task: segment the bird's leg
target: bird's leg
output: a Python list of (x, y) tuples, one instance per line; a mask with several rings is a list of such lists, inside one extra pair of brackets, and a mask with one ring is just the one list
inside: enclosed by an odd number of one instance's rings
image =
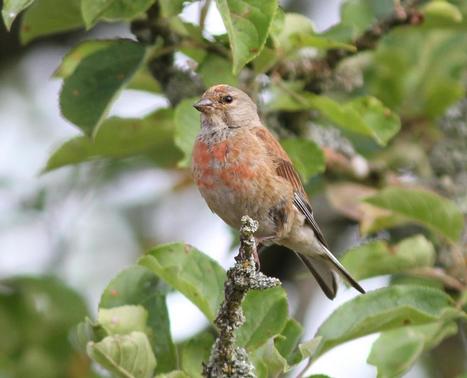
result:
[(270, 235), (272, 236), (258, 237), (255, 238), (257, 247), (254, 252), (253, 256), (256, 264), (257, 271), (260, 271), (260, 263), (259, 254), (263, 251), (266, 246), (264, 243), (273, 240), (277, 238), (276, 235)]
[(255, 238), (257, 245), (261, 245), (267, 242), (277, 239), (277, 236), (275, 235), (268, 235), (270, 236), (256, 237)]

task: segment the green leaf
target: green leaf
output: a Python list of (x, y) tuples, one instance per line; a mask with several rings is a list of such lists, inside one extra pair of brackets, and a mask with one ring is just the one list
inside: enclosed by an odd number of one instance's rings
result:
[(36, 0), (32, 6), (28, 8), (21, 19), (20, 38), (22, 44), (26, 44), (35, 39), (46, 36), (62, 32), (70, 31), (79, 28), (83, 26), (83, 22), (80, 10), (80, 0)]
[(452, 24), (458, 24), (463, 20), (463, 16), (459, 8), (452, 4), (447, 1), (441, 1), (437, 0), (435, 1), (431, 1), (424, 5), (421, 10), (424, 16), (423, 26), (446, 26)]
[(131, 89), (149, 92), (152, 93), (162, 93), (161, 87), (158, 81), (154, 77), (150, 71), (147, 65), (143, 64), (136, 72), (128, 84), (126, 89)]
[(297, 363), (291, 359), (293, 357), (300, 340), (303, 333), (303, 328), (300, 323), (293, 319), (289, 319), (280, 334), (274, 338), (274, 345), (277, 350), (283, 358), (287, 360), (288, 364), (292, 365)]
[(148, 313), (143, 306), (135, 305), (123, 305), (125, 306), (114, 307), (110, 309), (100, 308), (98, 312), (98, 322), (104, 329), (108, 335), (114, 335), (119, 334), (123, 335), (136, 331), (145, 332)]
[[(59, 78), (67, 78), (73, 73), (83, 59), (99, 50), (110, 47), (111, 45), (115, 43), (115, 40), (87, 40), (75, 45), (64, 57), (60, 65), (55, 71), (53, 76)], [(129, 83), (127, 85), (127, 89), (132, 89), (146, 91), (156, 93), (160, 93), (160, 86), (151, 73), (147, 65), (142, 65), (136, 72)]]
[(98, 130), (93, 141), (85, 136), (72, 138), (53, 152), (46, 165), (45, 172), (65, 166), (103, 158), (122, 158), (135, 155), (145, 155), (154, 159), (155, 163), (162, 166), (174, 166), (181, 156), (173, 141), (174, 128), (173, 113), (170, 109), (162, 109), (142, 119), (128, 119), (113, 117), (106, 120)]
[(139, 259), (139, 264), (148, 268), (168, 284), (183, 294), (199, 308), (206, 316), (212, 322), (223, 299), (223, 288), (225, 277), (225, 272), (217, 262), (188, 244), (178, 243), (172, 243), (158, 246)]
[[(394, 2), (391, 0), (380, 0), (376, 2), (372, 0), (354, 0), (342, 2), (340, 14), (341, 23), (331, 29), (346, 30), (345, 36), (346, 40), (351, 40), (357, 38), (375, 22), (379, 19), (382, 19), (392, 13), (394, 8)], [(326, 33), (331, 35), (334, 33)]]
[(259, 55), (254, 59), (253, 64), (255, 73), (258, 74), (266, 72), (276, 64), (278, 59), (277, 51), (275, 49), (265, 46)]
[(201, 77), (204, 84), (207, 88), (217, 84), (226, 84), (234, 86), (238, 86), (238, 81), (236, 77), (232, 74), (232, 63), (216, 54), (208, 54), (199, 66), (197, 70)]
[(413, 268), (433, 266), (436, 255), (434, 248), (431, 242), (421, 235), (419, 235), (405, 239), (393, 247), (386, 242), (381, 240), (372, 242), (352, 249), (345, 253), (342, 262), (355, 279), (359, 280), (380, 275), (393, 274), (403, 272)]
[(454, 308), (452, 299), (446, 294), (440, 290), (424, 287), (411, 285), (401, 286), (396, 285), (370, 292), (346, 302), (333, 312), (317, 331), (317, 335), (323, 338), (315, 358), (335, 346), (347, 341), (373, 333), (394, 329), (409, 325), (417, 325), (426, 324), (442, 320), (446, 320), (461, 316), (461, 312)]
[(302, 326), (296, 320), (289, 319), (280, 334), (274, 337), (261, 347), (250, 353), (253, 362), (258, 372), (258, 377), (281, 376), (289, 371), (295, 365), (314, 354), (319, 345), (321, 338), (318, 337), (303, 343), (299, 343), (303, 330)]
[(202, 332), (202, 333), (191, 338), (180, 346), (180, 362), (182, 370), (188, 374), (193, 378), (202, 378), (202, 363), (208, 361), (212, 346), (215, 340), (215, 338), (211, 332)]
[(90, 342), (87, 349), (89, 356), (95, 361), (118, 377), (131, 378), (149, 378), (153, 373), (156, 366), (156, 360), (152, 351), (146, 334), (142, 332), (133, 332), (126, 335), (118, 335), (108, 336), (98, 343)]
[(54, 73), (54, 77), (61, 78), (65, 79), (72, 75), (76, 68), (78, 67), (82, 60), (98, 51), (103, 49), (108, 48), (114, 44), (116, 40), (87, 40), (77, 44), (70, 50), (65, 54), (59, 66)]
[(298, 322), (293, 319), (289, 319), (280, 335), (276, 336), (274, 339), (274, 347), (279, 355), (276, 358), (282, 359), (282, 372), (287, 372), (295, 365), (307, 358), (312, 356), (320, 345), (321, 338), (317, 337), (303, 343), (299, 343), (303, 332), (303, 327)]
[[(147, 334), (153, 350), (158, 359), (156, 372), (166, 372), (175, 369), (177, 365), (177, 358), (175, 349), (170, 332), (170, 324), (166, 302), (166, 290), (161, 287), (160, 280), (149, 270), (141, 266), (133, 266), (119, 273), (109, 284), (104, 291), (100, 300), (99, 308), (113, 309), (115, 308), (120, 309), (129, 305), (144, 307), (147, 313), (147, 320), (145, 323), (151, 330), (143, 329)], [(140, 323), (136, 323), (132, 330), (143, 330), (142, 326), (143, 322), (141, 318)]]
[[(465, 92), (462, 69), (467, 63), (467, 33), (451, 30), (425, 29), (397, 28), (387, 35), (381, 42), (373, 55), (371, 63), (365, 71), (365, 90), (379, 99), (405, 119), (414, 119), (433, 120), (444, 114), (449, 106), (464, 97)], [(424, 64), (420, 65), (421, 60)]]
[(65, 79), (60, 95), (60, 106), (63, 115), (90, 136), (95, 134), (106, 114), (111, 104), (121, 89), (128, 83), (143, 61), (145, 54), (145, 48), (140, 44), (127, 40), (119, 40), (107, 47), (96, 51), (82, 60), (70, 76)]
[(86, 349), (87, 345), (90, 341), (98, 341), (106, 336), (105, 331), (97, 323), (93, 323), (87, 316), (86, 318), (71, 329), (70, 334), (70, 342), (74, 348), (84, 354), (86, 353)]
[(164, 374), (159, 374), (154, 378), (192, 378), (191, 376), (182, 371), (178, 370), (177, 370), (172, 371), (172, 372)]
[(87, 28), (92, 27), (98, 20), (113, 21), (130, 20), (143, 13), (153, 4), (155, 0), (82, 0), (81, 5), (82, 14)]
[(195, 0), (159, 0), (160, 8), (161, 6), (162, 16), (165, 17), (170, 17), (175, 16), (183, 11), (184, 3), (186, 3), (194, 1)]
[(377, 98), (369, 96), (360, 97), (343, 104), (339, 104), (330, 98), (325, 96), (307, 95), (308, 100), (311, 107), (320, 111), (322, 115), (338, 126), (356, 133), (372, 137), (381, 145), (385, 145), (399, 130), (401, 125), (399, 117), (388, 108), (383, 105)]
[(278, 287), (262, 291), (249, 291), (246, 296), (242, 304), (242, 307), (245, 318), (245, 323), (237, 330), (236, 339), (238, 345), (246, 348), (250, 351), (256, 349), (262, 345), (271, 337), (279, 334), (286, 324), (288, 316), (288, 310), (287, 297), (283, 288)]
[(176, 146), (180, 148), (184, 155), (184, 158), (177, 164), (181, 167), (188, 167), (191, 163), (191, 156), (194, 142), (200, 129), (200, 119), (199, 112), (194, 109), (193, 105), (199, 98), (189, 98), (181, 101), (176, 107), (174, 116), (175, 126), (175, 133), (174, 138)]
[(325, 37), (313, 32), (309, 33), (298, 32), (290, 36), (290, 41), (292, 46), (296, 48), (311, 47), (319, 49), (340, 49), (347, 50), (353, 52), (357, 50), (355, 46), (350, 44), (337, 41), (327, 37)]
[(281, 55), (286, 55), (296, 49), (297, 47), (291, 39), (296, 33), (314, 33), (313, 25), (310, 19), (303, 15), (296, 13), (286, 13), (284, 16), (283, 12), (278, 12), (278, 17), (275, 18), (271, 34), (275, 44), (276, 48), (278, 48)]
[(365, 201), (375, 206), (389, 210), (396, 214), (402, 215), (411, 220), (426, 226), (431, 229), (437, 232), (454, 242), (458, 240), (462, 231), (464, 222), (462, 214), (454, 203), (432, 192), (423, 190), (393, 187), (388, 187), (381, 191), (375, 195), (366, 198)]
[(345, 103), (339, 103), (329, 97), (322, 95), (317, 95), (307, 92), (301, 91), (302, 83), (298, 82), (284, 82), (281, 87), (277, 86), (273, 86), (271, 92), (271, 100), (268, 105), (269, 110), (283, 110), (287, 111), (308, 110), (316, 109), (320, 111), (321, 115), (343, 129), (371, 137), (377, 141), (380, 145), (385, 145), (399, 130), (401, 125), (399, 117), (376, 98), (371, 96), (359, 97)]
[(298, 138), (290, 138), (288, 139), (282, 139), (281, 144), (290, 157), (294, 165), (304, 182), (306, 182), (313, 176), (324, 171), (325, 169), (325, 159), (322, 150), (313, 142), (311, 140)]
[(32, 4), (34, 0), (4, 0), (3, 4), (2, 13), (3, 20), (8, 31), (10, 31), (13, 22), (19, 13), (25, 9)]
[(87, 314), (86, 304), (82, 297), (55, 277), (30, 277), (22, 276), (0, 280), (0, 346), (1, 375), (12, 377), (37, 377), (39, 371), (41, 376), (52, 377), (64, 377), (68, 375), (77, 360), (82, 361), (81, 370), (82, 377), (88, 377), (89, 371), (86, 366), (87, 362), (83, 354), (73, 349), (68, 337), (72, 327), (83, 319)]
[(216, 0), (216, 3), (228, 33), (233, 56), (233, 71), (234, 75), (238, 74), (244, 65), (254, 59), (261, 51), (266, 41), (272, 21), (278, 6), (277, 0), (264, 1), (258, 0)]
[(438, 344), (445, 338), (457, 332), (457, 326), (455, 322), (451, 321), (449, 322), (437, 322), (432, 324), (416, 326), (410, 326), (392, 330), (382, 333), (373, 345), (367, 361), (378, 368), (378, 378), (390, 378), (402, 376), (414, 363), (420, 356), (422, 352), (429, 350)]

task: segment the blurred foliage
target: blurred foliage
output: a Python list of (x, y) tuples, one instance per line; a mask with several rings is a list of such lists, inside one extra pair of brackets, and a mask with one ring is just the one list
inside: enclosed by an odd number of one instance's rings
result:
[[(155, 0), (4, 0), (2, 14), (7, 29), (19, 22), (20, 39), (23, 44), (55, 34), (112, 22), (128, 23), (136, 39), (86, 40), (72, 48), (54, 74), (63, 80), (59, 101), (62, 114), (83, 133), (65, 142), (52, 153), (43, 171), (95, 161), (120, 163), (115, 170), (129, 169), (124, 159), (142, 155), (146, 164), (188, 177), (192, 145), (199, 128), (198, 115), (191, 105), (206, 87), (222, 82), (242, 87), (259, 103), (261, 115), (280, 138), (305, 183), (311, 185), (320, 174), (321, 189), (340, 218), (359, 225), (362, 236), (373, 238), (349, 250), (342, 261), (357, 279), (392, 274), (391, 285), (353, 299), (334, 310), (311, 340), (302, 341), (303, 327), (288, 312), (287, 296), (283, 287), (249, 294), (243, 304), (246, 322), (238, 333), (238, 342), (250, 352), (258, 377), (279, 376), (309, 357), (315, 360), (327, 351), (347, 341), (373, 333), (380, 333), (367, 360), (377, 368), (379, 378), (404, 375), (423, 353), (427, 353), (466, 326), (466, 236), (464, 220), (467, 209), (465, 167), (467, 108), (465, 97), (467, 66), (467, 0), (397, 1), (349, 0), (342, 2), (340, 23), (320, 34), (306, 16), (281, 9), (276, 0), (216, 0), (227, 34), (210, 35), (203, 27), (211, 1)], [(0, 282), (0, 377), (96, 377), (91, 360), (117, 377), (199, 377), (215, 338), (212, 322), (223, 297), (224, 270), (204, 253), (184, 243), (157, 245), (111, 281), (102, 295), (96, 320), (89, 319), (81, 297), (54, 278), (15, 277)], [(178, 345), (172, 340), (166, 302), (168, 287), (178, 291), (198, 307), (211, 323), (211, 328)], [(164, 96), (170, 105), (139, 119), (108, 117), (109, 108), (123, 89), (137, 89)], [(201, 8), (198, 24), (186, 23), (179, 15), (185, 6), (196, 1)], [(184, 69), (174, 63), (179, 52), (190, 60)], [(379, 240), (380, 232), (386, 230), (387, 240)]]

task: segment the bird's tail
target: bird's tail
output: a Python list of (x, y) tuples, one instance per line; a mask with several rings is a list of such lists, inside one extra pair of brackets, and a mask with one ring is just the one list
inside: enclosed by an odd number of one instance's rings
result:
[(311, 256), (302, 254), (298, 254), (301, 259), (313, 275), (323, 291), (329, 299), (334, 299), (337, 292), (337, 286), (335, 277), (332, 271), (336, 271), (348, 284), (352, 286), (361, 293), (365, 294), (365, 291), (359, 284), (342, 265), (332, 253), (326, 248), (325, 250), (326, 254), (315, 255)]

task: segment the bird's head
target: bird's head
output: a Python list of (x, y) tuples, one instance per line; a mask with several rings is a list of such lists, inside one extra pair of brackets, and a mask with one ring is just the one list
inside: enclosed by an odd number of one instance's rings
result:
[(235, 128), (246, 126), (259, 120), (256, 105), (248, 95), (239, 89), (225, 84), (222, 84), (211, 87), (204, 93), (199, 101), (193, 105), (196, 109), (202, 113), (202, 120), (205, 121), (224, 124), (224, 127)]

